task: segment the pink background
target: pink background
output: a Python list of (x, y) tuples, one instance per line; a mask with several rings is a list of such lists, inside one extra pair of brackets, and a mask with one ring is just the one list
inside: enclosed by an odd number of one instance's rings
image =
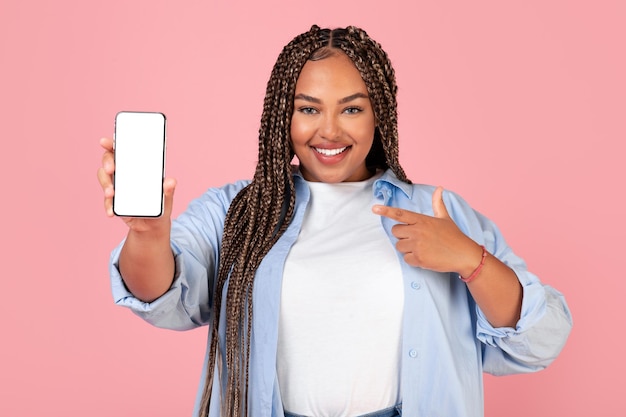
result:
[(112, 134), (114, 114), (120, 110), (153, 110), (166, 112), (169, 122), (168, 173), (178, 179), (176, 214), (207, 187), (251, 176), (256, 160), (256, 137), (265, 84), (281, 46), (314, 23), (330, 26), (362, 25), (388, 51), (396, 67), (399, 86), (401, 150), (403, 164), (413, 181), (440, 184), (457, 192), (498, 223), (514, 249), (526, 259), (531, 269), (566, 295), (574, 315), (574, 330), (562, 354), (550, 368), (537, 374), (497, 378), (486, 376), (486, 416), (625, 416), (624, 297), (626, 290), (623, 200), (626, 127), (625, 5), (620, 1), (379, 1), (340, 2), (216, 1), (0, 1), (0, 113), (2, 133), (1, 181), (2, 283), (0, 310), (0, 416), (185, 416), (191, 413), (205, 346), (206, 329), (182, 333), (154, 329), (112, 302), (107, 271), (108, 252), (124, 236), (125, 228), (118, 219), (106, 219), (95, 174), (101, 158), (98, 138)]

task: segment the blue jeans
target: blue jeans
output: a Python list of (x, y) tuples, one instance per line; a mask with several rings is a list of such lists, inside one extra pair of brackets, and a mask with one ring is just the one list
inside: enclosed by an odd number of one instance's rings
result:
[[(402, 404), (397, 404), (399, 405), (394, 406), (381, 410), (365, 414), (357, 417), (401, 417), (402, 413)], [(290, 412), (285, 411), (285, 417), (307, 417), (301, 415), (289, 413)]]

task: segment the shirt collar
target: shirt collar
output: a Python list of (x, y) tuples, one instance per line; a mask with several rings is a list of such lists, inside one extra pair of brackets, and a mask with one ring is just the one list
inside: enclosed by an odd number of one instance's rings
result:
[(411, 199), (413, 191), (412, 185), (403, 181), (399, 180), (395, 174), (391, 169), (387, 169), (383, 174), (374, 184), (374, 190), (378, 190), (384, 186), (392, 186), (398, 189), (404, 193), (409, 199)]

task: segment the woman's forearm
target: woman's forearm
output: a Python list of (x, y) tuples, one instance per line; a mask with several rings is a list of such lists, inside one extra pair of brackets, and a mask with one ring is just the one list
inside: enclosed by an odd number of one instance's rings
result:
[(157, 234), (150, 232), (138, 232), (131, 229), (128, 234), (120, 255), (119, 264), (120, 273), (128, 289), (134, 296), (143, 301), (150, 302), (163, 295), (170, 287), (174, 278), (175, 266), (174, 257), (170, 245), (169, 229), (166, 233)]
[(472, 281), (467, 284), (470, 291), (474, 299), (492, 326), (497, 327), (515, 327), (520, 317), (522, 301), (522, 287), (514, 271), (491, 254), (487, 254), (483, 268), (477, 276)]

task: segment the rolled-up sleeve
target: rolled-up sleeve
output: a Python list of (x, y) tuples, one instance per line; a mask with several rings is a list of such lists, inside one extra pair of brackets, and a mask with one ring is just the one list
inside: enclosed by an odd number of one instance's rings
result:
[(562, 294), (550, 286), (536, 282), (528, 285), (523, 285), (523, 298), (521, 316), (515, 328), (495, 328), (491, 326), (482, 312), (478, 308), (477, 333), (477, 338), (485, 344), (484, 357), (484, 370), (490, 374), (499, 375), (538, 371), (546, 367), (555, 360), (564, 346), (572, 327), (572, 318), (568, 307)]
[(197, 265), (189, 265), (188, 259), (193, 259), (193, 257), (186, 256), (172, 247), (175, 259), (175, 276), (172, 284), (167, 292), (157, 299), (151, 302), (145, 302), (135, 297), (126, 287), (119, 271), (118, 262), (123, 242), (112, 252), (110, 264), (111, 288), (114, 301), (117, 305), (129, 308), (134, 313), (149, 323), (157, 327), (175, 330), (188, 330), (208, 323), (210, 312), (208, 297), (208, 288), (207, 269)]

